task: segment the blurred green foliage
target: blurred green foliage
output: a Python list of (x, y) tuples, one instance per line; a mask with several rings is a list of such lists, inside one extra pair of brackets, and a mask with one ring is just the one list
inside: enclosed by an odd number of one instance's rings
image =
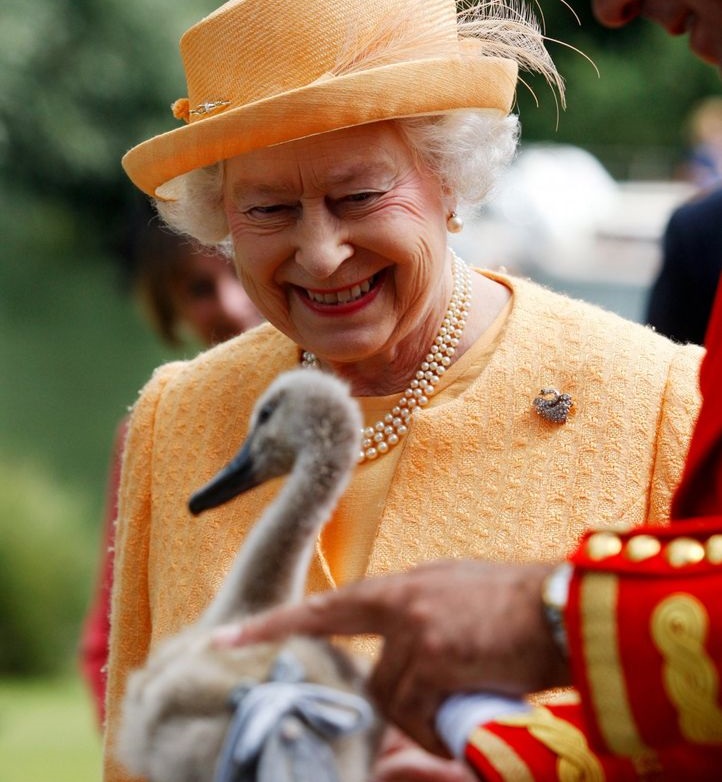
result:
[(518, 92), (518, 106), (523, 128), (522, 138), (528, 141), (553, 141), (578, 145), (593, 152), (618, 179), (664, 178), (670, 176), (685, 153), (687, 144), (685, 121), (693, 107), (705, 96), (722, 93), (722, 82), (718, 71), (690, 54), (686, 37), (672, 38), (660, 27), (640, 18), (621, 29), (609, 30), (595, 22), (588, 0), (572, 0), (573, 13), (558, 0), (540, 0), (550, 52), (566, 82), (567, 109), (559, 113), (549, 90), (538, 78), (526, 78), (537, 98), (522, 87)]
[(47, 671), (66, 666), (75, 649), (81, 618), (89, 599), (96, 564), (109, 455), (115, 427), (152, 370), (165, 356), (127, 300), (119, 295), (116, 272), (107, 258), (88, 248), (75, 220), (56, 201), (16, 197), (12, 199), (0, 195), (0, 229), (4, 258), (0, 266), (0, 539), (0, 674)]
[(88, 704), (88, 697), (77, 680), (66, 677), (34, 679), (0, 679), (0, 756), (2, 760), (2, 780), (9, 782), (98, 782), (101, 778), (101, 741)]
[(0, 671), (3, 675), (56, 672), (64, 667), (77, 642), (79, 616), (87, 601), (88, 569), (95, 547), (82, 522), (86, 511), (82, 495), (62, 487), (38, 466), (20, 462), (5, 453), (0, 453), (0, 624)]
[(0, 175), (5, 183), (57, 198), (80, 214), (83, 225), (100, 234), (120, 229), (124, 208), (132, 194), (119, 165), (121, 154), (138, 140), (174, 126), (169, 103), (186, 93), (176, 44), (183, 30), (217, 5), (211, 0), (101, 0), (4, 0), (0, 30)]
[(92, 520), (87, 521), (90, 531), (96, 528), (114, 428), (155, 366), (167, 357), (127, 297), (121, 296), (116, 269), (100, 251), (86, 246), (75, 221), (55, 202), (26, 198), (5, 199), (0, 196), (0, 231), (7, 260), (0, 265), (0, 402), (0, 442), (4, 451), (32, 461), (56, 476), (65, 485), (92, 493)]

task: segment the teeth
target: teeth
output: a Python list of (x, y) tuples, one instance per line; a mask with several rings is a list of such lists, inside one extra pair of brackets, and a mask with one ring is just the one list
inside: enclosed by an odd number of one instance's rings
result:
[(355, 300), (366, 294), (372, 287), (373, 278), (369, 278), (363, 282), (346, 289), (335, 292), (326, 293), (307, 290), (307, 294), (311, 300), (324, 304), (332, 304), (347, 303)]

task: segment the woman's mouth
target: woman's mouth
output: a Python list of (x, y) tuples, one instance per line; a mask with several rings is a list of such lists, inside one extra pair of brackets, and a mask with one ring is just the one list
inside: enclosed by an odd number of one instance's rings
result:
[(311, 307), (325, 312), (345, 312), (363, 305), (375, 297), (383, 273), (377, 273), (349, 287), (331, 290), (300, 288), (303, 293), (302, 299)]

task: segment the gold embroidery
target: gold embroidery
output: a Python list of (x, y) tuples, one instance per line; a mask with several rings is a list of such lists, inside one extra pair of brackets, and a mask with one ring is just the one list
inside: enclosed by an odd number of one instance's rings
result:
[(658, 756), (655, 752), (651, 751), (648, 753), (630, 758), (630, 760), (637, 775), (641, 780), (652, 780), (659, 779), (664, 769)]
[(651, 631), (656, 647), (664, 657), (663, 676), (666, 691), (679, 712), (679, 728), (687, 740), (698, 743), (717, 743), (722, 741), (722, 711), (718, 705), (719, 684), (717, 671), (704, 646), (709, 624), (709, 617), (703, 604), (693, 596), (683, 592), (668, 597), (657, 605), (651, 617)]
[(560, 782), (602, 782), (605, 778), (603, 769), (597, 757), (590, 751), (584, 734), (572, 724), (554, 715), (544, 707), (535, 707), (532, 711), (507, 717), (502, 717), (497, 720), (500, 724), (527, 728), (532, 736), (558, 756), (557, 771)]
[(591, 699), (600, 732), (612, 753), (627, 756), (643, 754), (649, 751), (639, 735), (635, 721), (633, 717), (619, 658), (617, 617), (618, 577), (608, 574), (591, 573), (584, 576), (580, 586), (581, 618), (581, 632), (584, 660), (591, 693)]
[(481, 727), (477, 727), (469, 737), (469, 743), (478, 749), (487, 759), (501, 777), (508, 782), (534, 782), (534, 777), (526, 764), (512, 748), (497, 735)]

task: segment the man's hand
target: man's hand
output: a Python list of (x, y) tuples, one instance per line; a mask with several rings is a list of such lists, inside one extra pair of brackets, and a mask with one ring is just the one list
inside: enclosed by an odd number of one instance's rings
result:
[(555, 644), (544, 619), (541, 598), (541, 583), (552, 567), (548, 565), (503, 565), (471, 560), (451, 560), (426, 564), (407, 572), (369, 579), (329, 592), (311, 596), (299, 605), (283, 606), (217, 632), (218, 645), (239, 645), (280, 639), (293, 634), (316, 636), (363, 634), (378, 634), (385, 639), (381, 655), (370, 677), (369, 688), (383, 715), (424, 747), (438, 754), (447, 754), (434, 730), (435, 713), (445, 698), (453, 692), (487, 690), (514, 696), (568, 683), (567, 665)]

